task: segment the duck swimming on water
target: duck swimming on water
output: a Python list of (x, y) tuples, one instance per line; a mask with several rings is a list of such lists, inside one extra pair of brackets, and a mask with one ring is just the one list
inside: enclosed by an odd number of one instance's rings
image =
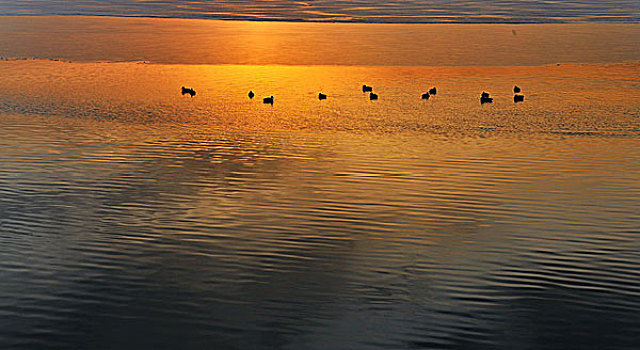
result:
[(376, 100), (378, 99), (378, 95), (372, 92), (371, 92), (369, 96), (369, 99), (372, 100)]
[(480, 98), (480, 103), (482, 104), (487, 103), (491, 103), (493, 102), (493, 98), (490, 97), (489, 93), (483, 91)]
[(265, 104), (269, 104), (273, 105), (274, 101), (274, 97), (272, 96), (268, 97), (263, 98), (263, 103)]
[(321, 100), (325, 100), (327, 99), (327, 95), (322, 93), (319, 93), (318, 95), (318, 99)]
[(196, 93), (195, 90), (191, 88), (187, 88), (183, 86), (182, 87), (182, 92), (181, 90), (182, 95), (188, 94), (192, 97), (197, 94)]
[(365, 92), (372, 92), (372, 88), (373, 89), (371, 86), (364, 85), (362, 86), (362, 90), (363, 94)]
[(428, 100), (430, 98), (430, 94), (431, 93), (427, 92), (421, 95), (421, 99), (426, 100)]
[(254, 99), (253, 98), (255, 95), (253, 91), (249, 91), (248, 96), (250, 99)]

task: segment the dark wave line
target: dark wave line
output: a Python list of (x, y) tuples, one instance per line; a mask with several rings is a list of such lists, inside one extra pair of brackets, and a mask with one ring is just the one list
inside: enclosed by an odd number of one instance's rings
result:
[[(215, 20), (226, 21), (267, 22), (300, 23), (342, 23), (365, 24), (567, 24), (590, 23), (608, 23), (631, 24), (640, 24), (640, 17), (633, 16), (629, 18), (625, 16), (624, 18), (613, 15), (609, 15), (604, 19), (599, 19), (588, 15), (571, 17), (566, 20), (550, 19), (510, 20), (467, 20), (461, 21), (439, 20), (417, 20), (413, 21), (391, 20), (378, 21), (366, 19), (357, 19), (341, 20), (329, 19), (325, 20), (313, 19), (291, 18), (262, 18), (239, 16), (168, 16), (148, 14), (98, 14), (45, 12), (45, 13), (30, 14), (20, 13), (0, 13), (0, 17), (43, 17), (47, 16), (92, 17), (125, 18), (189, 19)], [(577, 20), (584, 17), (589, 17), (589, 20)], [(451, 17), (456, 17), (461, 18), (452, 14)]]

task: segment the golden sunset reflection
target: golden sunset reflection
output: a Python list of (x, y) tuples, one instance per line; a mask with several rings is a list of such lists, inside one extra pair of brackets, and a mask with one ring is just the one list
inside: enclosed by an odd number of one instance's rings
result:
[[(623, 130), (637, 130), (639, 121), (634, 115), (640, 106), (639, 82), (629, 78), (639, 72), (638, 63), (599, 65), (557, 65), (526, 67), (376, 67), (252, 65), (173, 65), (130, 63), (75, 63), (29, 60), (0, 62), (0, 67), (5, 83), (0, 90), (6, 96), (23, 96), (26, 102), (5, 99), (6, 108), (36, 113), (54, 113), (57, 108), (70, 117), (92, 115), (92, 118), (125, 120), (138, 123), (185, 122), (207, 123), (211, 127), (230, 128), (390, 131), (466, 131), (470, 130), (608, 132)], [(516, 83), (524, 89), (526, 103), (514, 105), (511, 90)], [(381, 98), (373, 102), (360, 90), (363, 84), (372, 85)], [(495, 99), (494, 104), (483, 106), (479, 104), (480, 91), (489, 91)], [(425, 102), (419, 96), (432, 86), (438, 86), (438, 95)], [(180, 95), (180, 86), (193, 87), (198, 94), (192, 98)], [(262, 98), (274, 95), (274, 106), (262, 104)], [(326, 101), (318, 101), (319, 92), (329, 95)], [(246, 95), (251, 89), (257, 95), (252, 101)], [(607, 86), (606, 94), (601, 93), (603, 84)]]
[(601, 63), (640, 60), (640, 24), (604, 24), (585, 23), (577, 24), (379, 24), (267, 22), (263, 21), (222, 21), (175, 19), (69, 17), (23, 17), (1, 16), (0, 24), (0, 56), (14, 58), (58, 58), (75, 61), (150, 61), (159, 63), (210, 64), (352, 65), (433, 66), (525, 66), (564, 63)]
[[(20, 1), (0, 5), (0, 9), (26, 9), (96, 11), (105, 16), (0, 16), (0, 348), (31, 349), (438, 349), (635, 349), (640, 326), (638, 240), (640, 185), (640, 27), (637, 23), (485, 24), (314, 23), (268, 22), (263, 19), (319, 21), (368, 13), (380, 21), (425, 17), (424, 2), (411, 0), (377, 4), (375, 9), (357, 1), (348, 8), (341, 2), (223, 1), (209, 2), (133, 1), (103, 2), (76, 0), (63, 3)], [(485, 11), (488, 1), (447, 3), (470, 16), (458, 19), (434, 9), (429, 18), (456, 21), (538, 15), (576, 17), (580, 13), (609, 18), (601, 1), (583, 13), (580, 2), (495, 2), (496, 9)], [(105, 17), (148, 9), (154, 15), (197, 13), (221, 17), (249, 17), (261, 21)], [(500, 13), (515, 5), (523, 13)]]

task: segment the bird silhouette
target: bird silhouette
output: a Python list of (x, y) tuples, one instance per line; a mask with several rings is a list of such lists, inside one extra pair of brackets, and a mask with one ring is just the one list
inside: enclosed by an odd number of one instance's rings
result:
[(483, 91), (481, 95), (480, 100), (481, 104), (487, 103), (491, 103), (493, 102), (493, 98), (490, 97), (489, 93)]
[(195, 90), (191, 88), (187, 88), (183, 86), (182, 87), (182, 92), (181, 90), (182, 95), (188, 94), (192, 97), (197, 94), (196, 93)]
[(378, 95), (372, 92), (371, 92), (369, 96), (369, 99), (372, 100), (376, 100), (378, 99)]
[(425, 92), (427, 93), (422, 94), (421, 99), (426, 100), (427, 100), (431, 97), (430, 96), (429, 92)]
[(516, 93), (520, 93), (521, 91), (521, 89), (516, 85), (515, 87), (514, 85), (513, 92)]
[(269, 104), (273, 105), (274, 101), (274, 97), (272, 96), (268, 97), (263, 98), (263, 103), (265, 104)]
[(253, 91), (249, 91), (248, 96), (250, 99), (254, 99), (253, 98), (255, 95)]
[(365, 92), (372, 92), (372, 88), (373, 89), (371, 86), (364, 85), (362, 86), (362, 90), (363, 94)]
[(435, 95), (437, 94), (437, 90), (436, 87), (433, 87), (428, 91), (430, 95)]
[(525, 101), (524, 100), (524, 95), (519, 94), (515, 94), (514, 97), (514, 103), (521, 102)]
[(325, 100), (327, 99), (327, 95), (322, 93), (319, 93), (318, 95), (318, 99), (321, 100)]

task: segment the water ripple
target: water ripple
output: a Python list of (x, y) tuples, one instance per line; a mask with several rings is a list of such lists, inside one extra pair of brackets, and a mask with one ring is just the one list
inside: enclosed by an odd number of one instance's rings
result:
[[(527, 122), (540, 118), (540, 106), (482, 108), (477, 104), (425, 116), (458, 132), (389, 127), (401, 118), (410, 118), (391, 102), (375, 113), (355, 113), (349, 117), (356, 131), (338, 131), (321, 122), (310, 128), (233, 128), (226, 122), (202, 122), (192, 104), (185, 107), (173, 87), (164, 93), (189, 116), (174, 123), (171, 108), (160, 110), (164, 120), (156, 122), (124, 117), (146, 103), (142, 96), (124, 96), (128, 103), (115, 103), (119, 118), (83, 117), (86, 106), (56, 96), (52, 105), (73, 106), (67, 116), (49, 115), (52, 107), (32, 96), (52, 96), (42, 92), (58, 82), (53, 79), (36, 86), (19, 86), (29, 93), (22, 99), (0, 97), (11, 109), (30, 112), (0, 115), (0, 348), (48, 349), (63, 348), (183, 348), (376, 349), (427, 348), (438, 349), (527, 348), (636, 349), (640, 322), (639, 186), (640, 158), (637, 135), (623, 126), (639, 122), (596, 98), (577, 119), (551, 96), (542, 97), (562, 120), (573, 119), (579, 129), (620, 128), (606, 133), (555, 133), (556, 126), (528, 129)], [(486, 126), (509, 115), (511, 132), (480, 131), (476, 117)], [(267, 118), (295, 118), (275, 106), (272, 114), (251, 112), (261, 126)], [(16, 71), (5, 70), (4, 80), (16, 79)], [(371, 118), (385, 127), (367, 130)], [(106, 108), (114, 101), (96, 99), (95, 104)], [(635, 93), (611, 88), (616, 97)], [(172, 67), (192, 74), (196, 67)], [(94, 71), (79, 64), (72, 69)], [(295, 99), (284, 105), (300, 107)], [(344, 79), (355, 83), (359, 74)], [(153, 68), (144, 72), (153, 80)]]

